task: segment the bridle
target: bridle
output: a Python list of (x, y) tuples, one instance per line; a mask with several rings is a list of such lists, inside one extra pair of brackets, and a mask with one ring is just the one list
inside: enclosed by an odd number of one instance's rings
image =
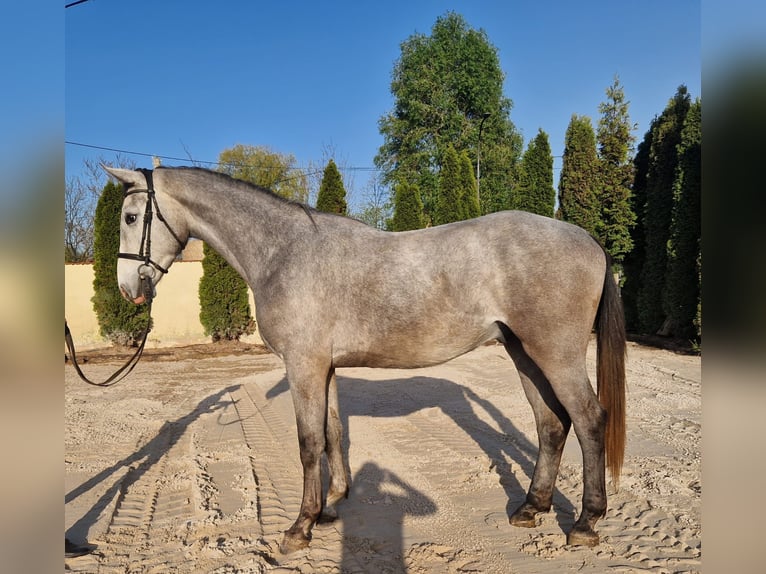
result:
[(125, 364), (102, 383), (92, 381), (83, 373), (77, 361), (75, 349), (70, 330), (65, 319), (65, 341), (69, 351), (69, 356), (77, 373), (82, 380), (91, 385), (105, 387), (112, 386), (126, 377), (134, 368), (142, 356), (146, 341), (151, 328), (151, 308), (154, 295), (153, 279), (158, 271), (166, 275), (169, 271), (151, 258), (151, 226), (155, 211), (157, 217), (165, 226), (181, 247), (185, 245), (163, 216), (156, 199), (156, 195), (153, 185), (152, 170), (144, 169), (137, 169), (144, 175), (147, 185), (145, 189), (130, 189), (125, 191), (124, 198), (137, 193), (147, 193), (147, 198), (143, 221), (142, 236), (138, 254), (118, 252), (118, 258), (135, 260), (144, 262), (138, 268), (142, 293), (148, 306), (148, 319), (146, 328), (141, 337), (141, 341), (135, 353)]
[(181, 247), (185, 245), (172, 228), (162, 214), (156, 199), (156, 193), (153, 187), (152, 170), (144, 169), (137, 169), (144, 175), (147, 185), (146, 189), (130, 189), (125, 192), (124, 197), (139, 193), (147, 193), (147, 198), (143, 221), (142, 235), (138, 253), (117, 253), (119, 258), (141, 261), (144, 263), (138, 267), (138, 273), (141, 281), (143, 293), (147, 301), (151, 301), (153, 295), (152, 280), (156, 276), (155, 269), (166, 275), (169, 271), (151, 258), (151, 226), (155, 210), (158, 219), (164, 224), (166, 228)]

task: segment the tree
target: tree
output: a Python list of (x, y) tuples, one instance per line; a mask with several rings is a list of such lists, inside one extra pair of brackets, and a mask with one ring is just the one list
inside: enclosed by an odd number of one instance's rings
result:
[(460, 202), (461, 206), (462, 219), (469, 219), (477, 217), (481, 215), (479, 200), (477, 192), (477, 184), (473, 169), (472, 163), (467, 151), (463, 150), (459, 157), (460, 184), (461, 196)]
[(638, 300), (641, 283), (641, 277), (645, 256), (644, 213), (645, 213), (647, 180), (650, 164), (650, 152), (652, 144), (652, 136), (657, 120), (656, 116), (638, 147), (634, 160), (634, 182), (631, 197), (631, 208), (636, 215), (636, 224), (631, 230), (632, 250), (626, 254), (623, 263), (624, 282), (621, 290), (627, 329), (634, 332), (640, 332), (638, 313)]
[(697, 266), (701, 260), (700, 246), (701, 238), (701, 143), (702, 137), (701, 114), (701, 102), (698, 100), (691, 104), (685, 118), (678, 147), (678, 160), (673, 187), (673, 204), (671, 216), (670, 235), (667, 245), (667, 271), (663, 293), (663, 309), (670, 322), (669, 331), (676, 337), (691, 339), (697, 336), (695, 321), (700, 295), (700, 277)]
[(475, 161), (479, 134), (479, 127), (485, 113), (489, 114), (482, 129), (482, 178), (480, 205), (483, 213), (507, 208), (507, 190), (511, 187), (522, 146), (521, 137), (509, 118), (512, 102), (502, 94), (504, 77), (496, 49), (489, 41), (484, 31), (471, 29), (461, 15), (450, 12), (436, 19), (430, 36), (417, 33), (406, 39), (400, 46), (401, 54), (394, 66), (391, 85), (395, 107), (379, 119), (379, 128), (384, 140), (374, 161), (382, 171), (383, 183), (392, 187), (400, 183), (415, 183), (421, 191), (426, 219), (433, 221), (437, 205), (440, 163), (447, 147), (451, 146), (460, 153), (465, 149)]
[(423, 205), (419, 190), (415, 184), (400, 183), (395, 187), (394, 204), (394, 213), (389, 225), (390, 231), (404, 231), (424, 228)]
[(231, 265), (206, 243), (203, 243), (202, 274), (199, 285), (200, 311), (200, 321), (204, 329), (205, 334), (211, 336), (213, 343), (225, 340), (239, 340), (241, 336), (254, 332), (255, 324), (250, 310), (247, 284)]
[(571, 119), (565, 137), (565, 146), (559, 184), (559, 209), (556, 217), (581, 227), (596, 237), (600, 226), (600, 206), (598, 200), (598, 162), (595, 133), (590, 120), (587, 116), (578, 116), (574, 114)]
[(519, 184), (513, 194), (511, 206), (516, 209), (550, 217), (554, 217), (555, 191), (553, 187), (553, 160), (547, 134), (541, 128), (537, 135), (530, 143), (523, 157), (519, 178)]
[(649, 166), (646, 178), (646, 187), (643, 222), (645, 245), (645, 258), (642, 266), (639, 292), (637, 302), (639, 329), (645, 333), (655, 333), (661, 330), (666, 320), (666, 315), (663, 306), (663, 291), (665, 287), (665, 276), (668, 264), (667, 247), (670, 235), (673, 207), (673, 192), (678, 163), (678, 147), (681, 142), (681, 133), (686, 116), (690, 107), (690, 98), (686, 86), (681, 85), (659, 117), (653, 122)]
[[(199, 285), (200, 307), (200, 320), (206, 332), (214, 342), (225, 340), (238, 340), (242, 336), (254, 332), (255, 326), (249, 304), (247, 282), (213, 249), (206, 243), (203, 247), (203, 274)], [(268, 189), (277, 194), (294, 201), (305, 201), (308, 197), (308, 184), (306, 176), (295, 167), (295, 158), (291, 155), (279, 154), (266, 147), (237, 144), (233, 147), (225, 150), (219, 155), (220, 171), (234, 177)]]
[(120, 221), (123, 198), (123, 187), (109, 180), (101, 192), (96, 208), (94, 222), (94, 278), (93, 283), (94, 293), (92, 300), (102, 336), (116, 344), (126, 346), (135, 346), (150, 321), (148, 306), (135, 304), (124, 299), (120, 292), (117, 280), (117, 266), (120, 237)]
[(635, 127), (629, 120), (629, 102), (625, 100), (624, 91), (616, 76), (613, 83), (606, 91), (607, 101), (599, 105), (600, 118), (598, 123), (597, 134), (599, 162), (599, 180), (600, 186), (599, 201), (601, 205), (601, 219), (597, 237), (620, 269), (625, 256), (632, 248), (631, 229), (635, 224), (636, 218), (630, 202), (634, 174), (631, 156), (634, 140), (632, 133)]
[(218, 170), (232, 177), (263, 187), (284, 198), (303, 203), (307, 203), (309, 192), (308, 181), (306, 175), (296, 167), (296, 159), (290, 154), (283, 154), (276, 152), (265, 146), (257, 146), (238, 144), (231, 148), (223, 150), (219, 156), (219, 166)]
[(380, 184), (378, 176), (372, 176), (368, 182), (365, 194), (365, 202), (360, 213), (354, 214), (354, 217), (375, 228), (382, 230), (386, 229), (389, 220), (392, 215), (393, 204), (386, 188)]
[(433, 215), (433, 224), (438, 225), (463, 220), (463, 211), (461, 201), (462, 192), (459, 156), (453, 147), (449, 146), (444, 152), (439, 177), (438, 195)]
[(340, 173), (333, 159), (330, 159), (325, 169), (319, 191), (316, 208), (320, 211), (342, 215), (347, 215), (346, 193)]
[(118, 154), (113, 157), (108, 160), (102, 157), (84, 159), (81, 173), (77, 175), (68, 177), (65, 185), (64, 220), (65, 262), (85, 262), (93, 260), (94, 252), (94, 221), (96, 205), (103, 189), (107, 182), (107, 177), (100, 165), (107, 164), (127, 169), (135, 169), (135, 163)]

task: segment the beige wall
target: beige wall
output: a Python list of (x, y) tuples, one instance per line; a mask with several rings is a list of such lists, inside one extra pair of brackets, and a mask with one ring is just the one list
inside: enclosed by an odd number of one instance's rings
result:
[[(157, 295), (153, 303), (152, 311), (154, 325), (147, 342), (147, 347), (168, 346), (209, 342), (211, 338), (204, 335), (203, 328), (199, 321), (199, 308), (198, 287), (202, 272), (201, 261), (178, 261), (172, 267), (170, 271), (160, 282), (157, 287)], [(91, 300), (93, 293), (93, 265), (65, 265), (65, 315), (77, 347), (83, 349), (110, 346), (111, 344), (100, 336), (98, 324)], [(241, 340), (253, 343), (262, 343), (257, 332)], [(254, 304), (252, 291), (249, 295), (251, 310), (254, 317)]]

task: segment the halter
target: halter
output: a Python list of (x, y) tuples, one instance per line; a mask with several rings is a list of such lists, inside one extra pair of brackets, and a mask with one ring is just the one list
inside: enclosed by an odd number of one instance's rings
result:
[(184, 247), (184, 244), (165, 219), (162, 214), (156, 199), (156, 195), (153, 185), (153, 170), (143, 169), (137, 169), (144, 175), (147, 185), (146, 189), (137, 189), (125, 191), (124, 197), (138, 193), (147, 193), (147, 199), (143, 222), (143, 227), (141, 241), (138, 253), (117, 253), (119, 258), (141, 261), (144, 263), (138, 267), (138, 273), (142, 283), (142, 289), (147, 299), (151, 299), (152, 295), (151, 279), (155, 277), (155, 269), (164, 274), (169, 273), (167, 269), (151, 259), (151, 226), (154, 214), (153, 207), (157, 216), (180, 246)]

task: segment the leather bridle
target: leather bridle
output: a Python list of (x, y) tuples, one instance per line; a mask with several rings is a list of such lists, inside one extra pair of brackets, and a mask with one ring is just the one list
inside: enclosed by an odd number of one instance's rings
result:
[(152, 170), (144, 169), (137, 169), (144, 175), (147, 185), (146, 189), (130, 189), (125, 192), (124, 197), (139, 193), (147, 193), (147, 198), (143, 221), (142, 235), (138, 253), (117, 253), (119, 258), (141, 261), (144, 263), (138, 267), (138, 273), (141, 281), (143, 294), (149, 302), (153, 296), (152, 279), (156, 276), (155, 269), (166, 275), (169, 271), (151, 258), (151, 227), (155, 211), (158, 220), (162, 222), (173, 237), (182, 248), (185, 244), (174, 231), (162, 214), (156, 199), (156, 193), (153, 187)]

